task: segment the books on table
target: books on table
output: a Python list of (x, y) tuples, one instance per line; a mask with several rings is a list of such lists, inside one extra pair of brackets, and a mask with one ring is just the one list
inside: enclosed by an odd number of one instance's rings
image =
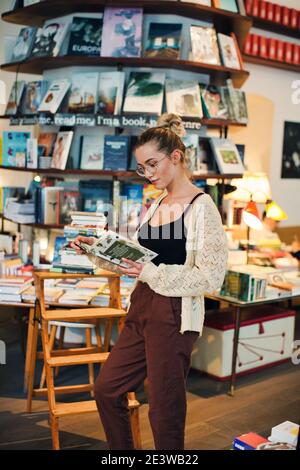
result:
[(120, 71), (114, 71), (110, 72), (100, 72), (98, 91), (98, 95), (97, 112), (105, 114), (113, 114), (115, 115), (120, 114), (122, 106), (124, 88), (125, 80), (125, 73)]
[(249, 433), (241, 435), (235, 438), (233, 442), (233, 449), (236, 450), (257, 450), (260, 445), (263, 444), (270, 442), (265, 438), (264, 437), (252, 432), (249, 432)]
[(193, 24), (190, 28), (191, 41), (192, 51), (192, 56), (194, 61), (211, 64), (220, 65), (220, 60), (218, 44), (216, 31), (214, 27), (195, 26)]
[(5, 115), (10, 116), (17, 114), (18, 109), (21, 102), (21, 100), (23, 93), (25, 89), (25, 82), (24, 80), (18, 81), (18, 80), (13, 83), (13, 84), (8, 100), (5, 112)]
[(141, 263), (147, 263), (157, 256), (158, 254), (124, 237), (113, 231), (109, 230), (107, 231), (103, 231), (99, 234), (98, 238), (92, 245), (81, 243), (80, 245), (89, 258), (97, 267), (123, 274), (119, 267), (120, 266), (125, 268), (129, 266), (121, 258), (126, 258)]
[(196, 81), (184, 81), (180, 80), (166, 79), (166, 105), (168, 113), (173, 113), (177, 114), (181, 116), (192, 117), (196, 117), (200, 118), (203, 116), (201, 103), (199, 86)]
[(145, 50), (145, 56), (148, 57), (170, 58), (174, 59), (178, 59), (180, 54), (181, 38), (182, 24), (178, 23), (156, 23), (152, 22), (154, 23), (150, 23), (147, 42)]
[(70, 87), (70, 83), (69, 80), (64, 79), (60, 80), (56, 80), (52, 82), (40, 105), (38, 109), (39, 112), (49, 112), (55, 114), (58, 109), (62, 102), (62, 101)]
[[(54, 303), (56, 303), (61, 296), (62, 296), (64, 292), (63, 289), (55, 287), (45, 287), (44, 290), (44, 294), (45, 302)], [(22, 301), (25, 302), (34, 302), (36, 298), (36, 294), (35, 287), (33, 286), (25, 290), (22, 294)]]
[(75, 304), (82, 305), (88, 305), (94, 296), (91, 294), (85, 294), (77, 293), (76, 289), (73, 290), (69, 292), (66, 292), (59, 298), (58, 302), (64, 304), (77, 305)]
[(96, 135), (87, 135), (81, 136), (80, 155), (80, 169), (90, 169), (103, 170), (104, 141), (104, 135), (100, 133)]
[(134, 113), (142, 112), (151, 114), (156, 114), (160, 115), (162, 109), (165, 78), (165, 73), (161, 72), (131, 72), (124, 102), (123, 108), (123, 112)]
[(299, 434), (299, 425), (290, 421), (286, 421), (284, 422), (279, 424), (279, 425), (272, 427), (271, 434), (271, 435), (268, 439), (272, 442), (278, 442), (290, 444), (296, 447)]
[(54, 22), (49, 22), (45, 23), (44, 27), (38, 29), (36, 33), (34, 42), (33, 47), (31, 53), (31, 57), (39, 57), (52, 56), (54, 57), (58, 55), (69, 28), (69, 23), (65, 21)]
[(217, 36), (221, 55), (224, 66), (231, 68), (240, 69), (241, 66), (238, 53), (235, 42), (233, 37), (218, 32)]
[(10, 62), (17, 62), (25, 60), (30, 56), (31, 52), (35, 39), (37, 28), (33, 27), (26, 27), (21, 29), (14, 45), (13, 50), (12, 56)]
[(68, 55), (77, 55), (82, 56), (86, 55), (91, 56), (100, 56), (103, 19), (101, 18), (86, 17), (74, 16), (72, 21), (69, 41), (68, 48)]
[(142, 25), (143, 12), (142, 8), (114, 8), (106, 7), (104, 13), (101, 52), (101, 57), (141, 57)]
[(236, 146), (230, 139), (210, 137), (211, 147), (219, 169), (220, 173), (225, 174), (242, 174), (245, 170), (243, 163), (242, 163), (240, 155)]
[(94, 72), (89, 73), (77, 73), (72, 76), (71, 92), (69, 97), (68, 108), (68, 113), (88, 113), (93, 114), (95, 110), (99, 74)]
[(22, 302), (22, 294), (31, 284), (32, 286), (33, 279), (32, 277), (24, 276), (6, 276), (0, 278), (0, 302), (4, 302), (11, 303)]
[(72, 131), (58, 132), (55, 144), (52, 158), (51, 163), (51, 168), (63, 170), (65, 169), (67, 160), (73, 137), (74, 132)]

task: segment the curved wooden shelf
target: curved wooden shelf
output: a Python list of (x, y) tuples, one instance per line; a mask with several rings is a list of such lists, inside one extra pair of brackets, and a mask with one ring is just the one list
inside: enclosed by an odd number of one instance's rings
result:
[(278, 61), (266, 58), (244, 54), (243, 55), (243, 60), (246, 62), (254, 64), (266, 66), (293, 72), (300, 73), (300, 65), (297, 65)]
[(176, 69), (184, 71), (189, 71), (198, 73), (209, 74), (213, 82), (220, 82), (227, 78), (231, 78), (235, 87), (240, 88), (248, 77), (250, 72), (243, 70), (230, 68), (220, 65), (207, 64), (188, 60), (161, 59), (157, 58), (129, 58), (74, 56), (66, 56), (48, 57), (38, 57), (30, 58), (24, 61), (4, 64), (2, 64), (0, 69), (13, 72), (36, 74), (42, 75), (43, 71), (57, 69), (66, 67), (83, 66), (85, 67), (94, 66), (134, 67), (144, 67), (157, 68)]
[(217, 30), (221, 32), (235, 32), (240, 47), (242, 47), (246, 36), (251, 26), (252, 22), (251, 18), (224, 10), (194, 3), (184, 2), (172, 2), (164, 0), (159, 1), (155, 0), (138, 0), (132, 1), (122, 0), (71, 0), (44, 0), (44, 1), (25, 7), (6, 12), (2, 14), (2, 19), (8, 22), (23, 25), (41, 26), (44, 21), (73, 13), (97, 13), (102, 12), (105, 6), (120, 7), (143, 7), (144, 13), (149, 14), (174, 14), (194, 19), (213, 22)]
[(255, 16), (250, 17), (253, 23), (252, 26), (255, 27), (287, 36), (300, 39), (300, 29), (296, 28), (292, 28), (284, 25), (283, 24), (272, 21)]

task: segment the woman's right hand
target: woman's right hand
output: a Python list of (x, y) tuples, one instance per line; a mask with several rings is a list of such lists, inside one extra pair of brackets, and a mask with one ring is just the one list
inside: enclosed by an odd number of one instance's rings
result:
[(86, 252), (80, 248), (79, 244), (81, 243), (85, 243), (91, 245), (96, 241), (96, 238), (92, 237), (78, 236), (70, 243), (70, 246), (74, 249), (75, 249), (77, 254), (83, 254)]

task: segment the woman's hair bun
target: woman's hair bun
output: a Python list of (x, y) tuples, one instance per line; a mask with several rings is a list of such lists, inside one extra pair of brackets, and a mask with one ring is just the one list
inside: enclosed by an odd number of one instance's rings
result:
[(161, 127), (169, 129), (176, 134), (180, 138), (186, 135), (186, 131), (183, 124), (181, 117), (176, 114), (170, 113), (163, 113), (158, 119), (157, 123), (157, 127)]

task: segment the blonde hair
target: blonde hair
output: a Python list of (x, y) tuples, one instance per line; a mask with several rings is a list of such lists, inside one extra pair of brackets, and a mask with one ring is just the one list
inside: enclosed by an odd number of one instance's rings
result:
[(164, 152), (169, 155), (175, 150), (180, 150), (181, 154), (181, 163), (188, 177), (192, 180), (192, 172), (190, 169), (191, 163), (186, 151), (186, 147), (182, 140), (182, 138), (186, 133), (181, 117), (172, 113), (163, 113), (158, 119), (157, 126), (146, 129), (139, 137), (135, 146), (136, 149), (150, 142), (154, 142), (158, 145), (158, 150)]

